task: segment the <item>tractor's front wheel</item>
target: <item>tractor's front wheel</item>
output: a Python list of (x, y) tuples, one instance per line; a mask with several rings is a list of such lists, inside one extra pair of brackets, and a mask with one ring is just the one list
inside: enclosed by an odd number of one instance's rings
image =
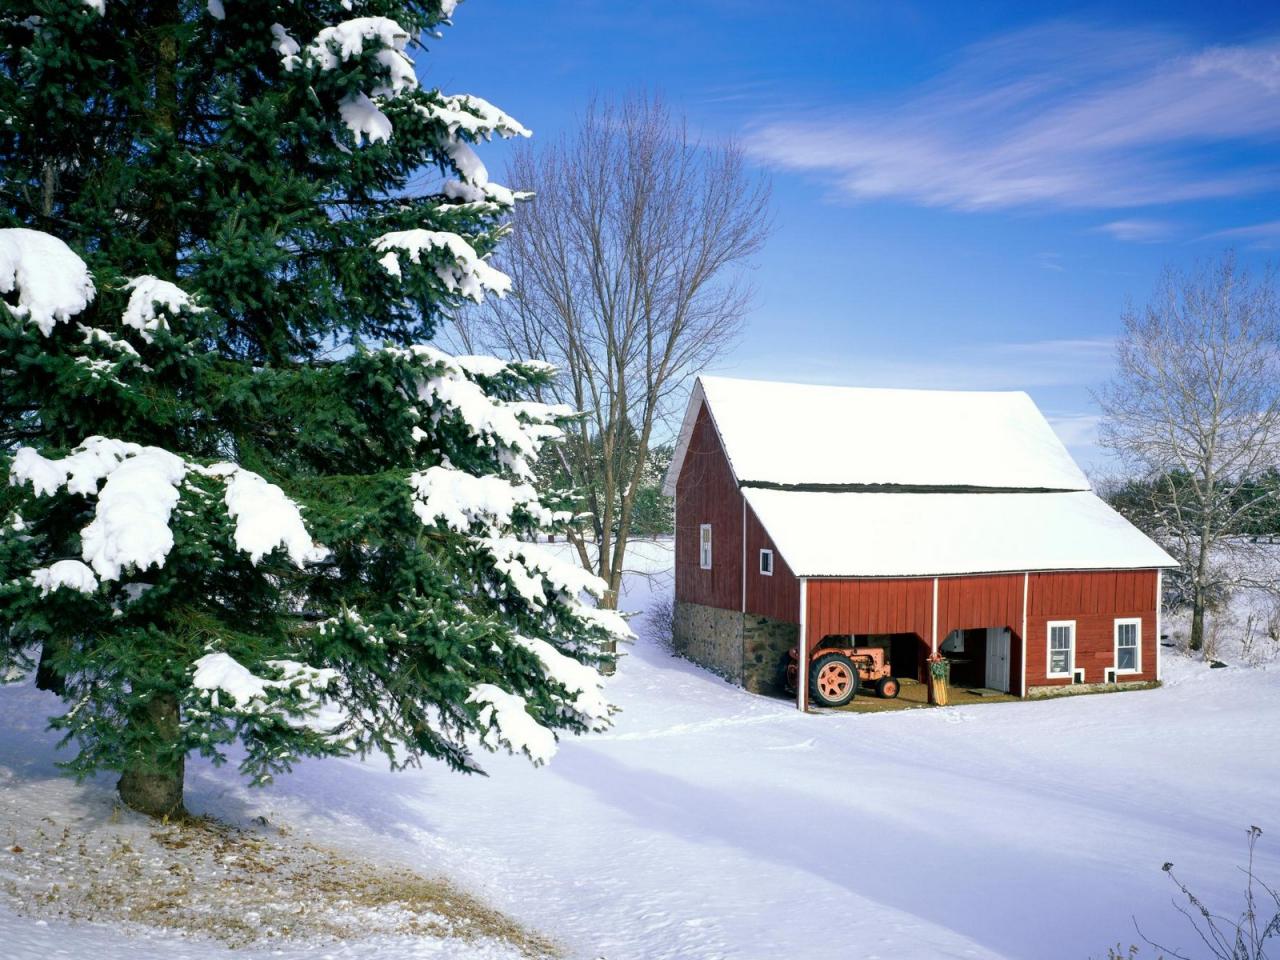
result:
[(876, 688), (877, 693), (881, 698), (888, 699), (892, 699), (897, 697), (899, 693), (900, 687), (899, 681), (895, 677), (882, 677), (878, 682)]
[(856, 667), (850, 658), (840, 653), (829, 653), (818, 657), (812, 664), (810, 671), (810, 691), (813, 698), (819, 705), (827, 707), (838, 707), (849, 703), (856, 695), (859, 685), (859, 675)]

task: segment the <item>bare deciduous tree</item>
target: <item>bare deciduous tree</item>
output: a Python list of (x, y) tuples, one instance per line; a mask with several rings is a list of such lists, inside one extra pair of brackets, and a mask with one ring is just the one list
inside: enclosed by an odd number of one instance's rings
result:
[(563, 473), (581, 494), (590, 520), (590, 538), (578, 537), (575, 544), (582, 565), (607, 581), (609, 606), (616, 604), (635, 501), (656, 432), (664, 433), (678, 414), (686, 379), (720, 355), (737, 335), (750, 296), (741, 271), (762, 246), (769, 229), (769, 187), (749, 171), (737, 146), (699, 143), (661, 101), (637, 95), (620, 104), (591, 103), (573, 134), (540, 148), (525, 148), (514, 154), (508, 180), (535, 194), (535, 201), (519, 206), (499, 264), (513, 279), (513, 292), (462, 318), (451, 336), (467, 349), (546, 360), (561, 370), (548, 398), (587, 412), (572, 436), (557, 448)]
[(1256, 572), (1266, 573), (1273, 565), (1253, 563), (1239, 555), (1249, 548), (1244, 532), (1261, 499), (1273, 496), (1272, 488), (1250, 495), (1249, 482), (1280, 462), (1280, 321), (1273, 270), (1256, 281), (1239, 268), (1230, 253), (1217, 264), (1191, 276), (1167, 270), (1150, 304), (1143, 311), (1127, 310), (1117, 352), (1118, 374), (1098, 398), (1103, 411), (1102, 442), (1146, 476), (1151, 501), (1135, 521), (1159, 538), (1179, 562), (1192, 612), (1190, 646), (1202, 648), (1206, 606), (1238, 582), (1258, 586)]

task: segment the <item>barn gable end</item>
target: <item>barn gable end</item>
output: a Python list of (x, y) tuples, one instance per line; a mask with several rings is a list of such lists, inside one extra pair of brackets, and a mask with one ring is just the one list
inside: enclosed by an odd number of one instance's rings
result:
[[(706, 404), (701, 402), (694, 414), (675, 487), (675, 582), (676, 616), (674, 641), (677, 651), (755, 692), (775, 693), (781, 690), (783, 661), (798, 628), (799, 582), (745, 501)], [(711, 569), (703, 569), (701, 552), (703, 524), (711, 527)], [(760, 550), (772, 551), (773, 574), (760, 573)]]

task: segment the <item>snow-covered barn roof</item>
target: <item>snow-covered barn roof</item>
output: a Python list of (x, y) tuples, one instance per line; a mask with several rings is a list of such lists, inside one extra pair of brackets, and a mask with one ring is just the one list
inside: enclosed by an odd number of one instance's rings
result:
[(803, 491), (746, 487), (742, 492), (793, 573), (801, 577), (862, 577), (923, 576), (1052, 570), (1141, 569), (1176, 566), (1174, 559), (1091, 492), (1033, 493), (868, 493)]
[(1088, 481), (1029, 396), (1022, 392), (973, 392), (836, 387), (703, 376), (696, 381), (664, 488), (671, 496), (700, 408), (705, 401), (739, 484), (791, 487), (938, 487), (952, 489), (988, 489), (1089, 490)]

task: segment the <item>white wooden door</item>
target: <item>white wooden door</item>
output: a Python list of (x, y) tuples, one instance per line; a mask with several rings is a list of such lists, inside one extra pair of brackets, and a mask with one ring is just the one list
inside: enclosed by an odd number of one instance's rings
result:
[(1010, 631), (1006, 628), (988, 628), (986, 642), (987, 653), (986, 660), (986, 677), (985, 684), (988, 688), (1005, 692), (1009, 692), (1009, 666), (1011, 642)]

